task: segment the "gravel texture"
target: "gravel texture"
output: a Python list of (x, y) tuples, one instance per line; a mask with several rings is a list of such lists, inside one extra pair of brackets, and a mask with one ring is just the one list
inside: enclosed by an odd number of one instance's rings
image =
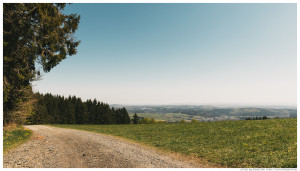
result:
[(35, 168), (169, 168), (212, 167), (209, 165), (177, 156), (172, 154), (146, 147), (137, 143), (106, 135), (84, 131), (37, 125), (26, 126), (24, 127), (33, 130), (33, 135), (31, 139), (17, 148), (10, 151), (3, 156), (3, 168), (22, 168), (26, 167)]

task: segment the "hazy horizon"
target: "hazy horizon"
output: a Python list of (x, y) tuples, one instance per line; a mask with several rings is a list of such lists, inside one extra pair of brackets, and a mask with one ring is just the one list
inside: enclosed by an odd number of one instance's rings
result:
[[(297, 104), (292, 105), (294, 104), (289, 105), (289, 104), (284, 105), (278, 104), (235, 104), (217, 103), (213, 104), (207, 103), (208, 104), (202, 103), (204, 104), (190, 103), (172, 103), (168, 104), (108, 104), (111, 105), (116, 105), (133, 106), (213, 106), (217, 107), (220, 106), (237, 107), (245, 106), (248, 107), (282, 107), (297, 107)], [(100, 99), (95, 98), (98, 100)]]
[(110, 104), (154, 104), (158, 105), (165, 104), (243, 105), (248, 106), (258, 105), (297, 106), (297, 37), (296, 4), (155, 4), (69, 4), (65, 9), (65, 13), (78, 13), (82, 17), (75, 37), (82, 42), (78, 48), (78, 53), (74, 56), (69, 57), (43, 76), (42, 80), (34, 83), (34, 90), (43, 93), (59, 94), (64, 96), (75, 95), (84, 99), (95, 99)]

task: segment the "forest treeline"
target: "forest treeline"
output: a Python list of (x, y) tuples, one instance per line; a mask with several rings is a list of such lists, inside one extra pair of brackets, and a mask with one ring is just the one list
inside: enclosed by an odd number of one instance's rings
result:
[(58, 95), (46, 94), (45, 95), (37, 93), (36, 96), (37, 101), (35, 105), (34, 109), (32, 113), (26, 120), (26, 124), (130, 124), (130, 118), (126, 109), (122, 108), (116, 109), (112, 107), (105, 103), (97, 101), (96, 99), (92, 100), (88, 99), (87, 101), (83, 102), (80, 98), (73, 96), (66, 97)]

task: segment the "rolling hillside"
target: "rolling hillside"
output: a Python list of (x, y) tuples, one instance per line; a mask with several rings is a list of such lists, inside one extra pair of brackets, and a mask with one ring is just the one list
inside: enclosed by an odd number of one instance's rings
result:
[(192, 119), (196, 119), (200, 121), (207, 121), (230, 120), (243, 120), (249, 117), (261, 117), (266, 116), (269, 118), (295, 118), (297, 115), (297, 111), (296, 107), (283, 106), (281, 107), (276, 106), (256, 107), (227, 107), (205, 106), (181, 105), (163, 105), (157, 106), (153, 105), (135, 106), (111, 105), (117, 107), (126, 107), (131, 116), (136, 113), (141, 117), (146, 117), (153, 118), (159, 120), (164, 120), (168, 122), (177, 122), (183, 119), (184, 120), (188, 121)]

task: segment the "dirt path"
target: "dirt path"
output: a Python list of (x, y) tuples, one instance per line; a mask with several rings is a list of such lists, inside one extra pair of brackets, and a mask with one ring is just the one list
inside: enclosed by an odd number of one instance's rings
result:
[(137, 168), (173, 168), (182, 167), (186, 168), (191, 167), (210, 167), (206, 165), (197, 163), (176, 157), (170, 154), (166, 154), (149, 148), (144, 147), (136, 143), (122, 140), (111, 136), (83, 131), (45, 126), (38, 125), (24, 126), (34, 132), (31, 140), (17, 148), (4, 155), (3, 160), (3, 168), (18, 167), (49, 168)]

